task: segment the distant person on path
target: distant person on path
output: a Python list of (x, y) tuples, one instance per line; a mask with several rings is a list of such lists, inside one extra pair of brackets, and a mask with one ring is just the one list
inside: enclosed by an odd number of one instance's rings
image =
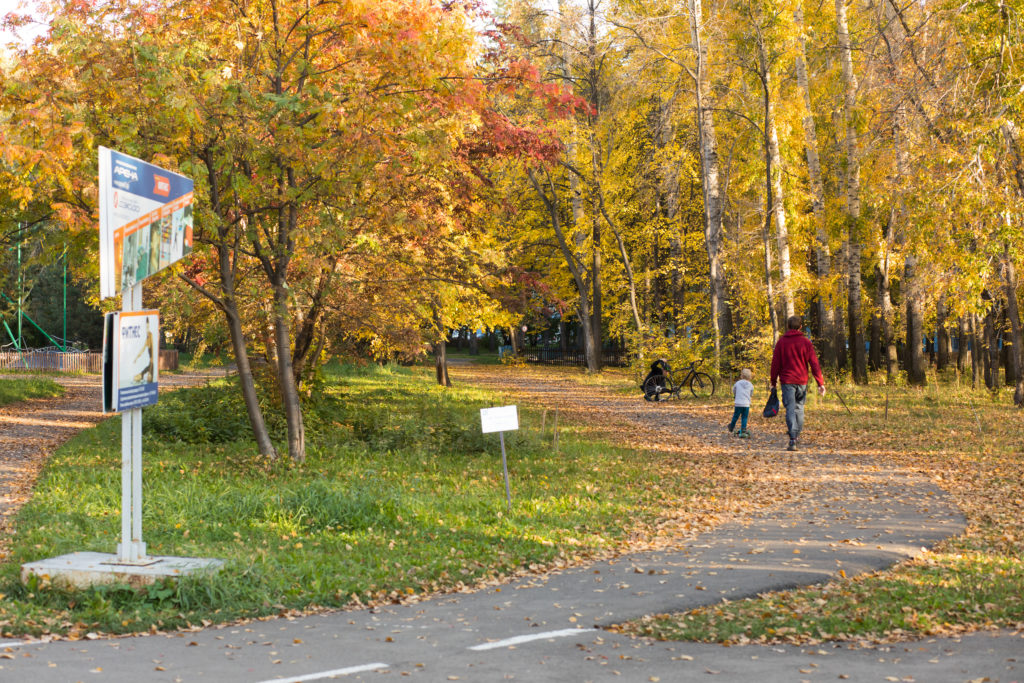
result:
[(666, 387), (665, 376), (669, 370), (669, 366), (666, 359), (662, 358), (653, 362), (650, 367), (650, 371), (645, 377), (641, 385), (643, 387), (647, 387), (649, 381), (653, 378), (659, 378), (653, 383), (662, 388)]
[(797, 440), (803, 427), (804, 417), (804, 405), (806, 398), (809, 366), (818, 385), (818, 391), (823, 397), (826, 393), (824, 381), (817, 356), (811, 341), (805, 337), (801, 329), (803, 321), (802, 316), (794, 315), (787, 319), (787, 331), (777, 342), (774, 349), (770, 375), (770, 385), (774, 390), (778, 381), (782, 382), (782, 400), (786, 413), (786, 422), (789, 438), (788, 451), (795, 451)]
[(753, 391), (752, 376), (752, 370), (748, 368), (743, 368), (740, 373), (740, 379), (733, 385), (732, 390), (734, 397), (734, 413), (728, 427), (729, 432), (733, 432), (738, 418), (741, 422), (740, 431), (736, 434), (741, 437), (749, 436), (747, 427)]

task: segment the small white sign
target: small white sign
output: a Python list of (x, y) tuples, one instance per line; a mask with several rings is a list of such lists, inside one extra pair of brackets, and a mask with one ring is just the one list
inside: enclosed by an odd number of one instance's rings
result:
[(481, 409), (481, 414), (482, 432), (487, 433), (512, 431), (518, 430), (519, 425), (517, 407), (516, 405), (498, 407)]

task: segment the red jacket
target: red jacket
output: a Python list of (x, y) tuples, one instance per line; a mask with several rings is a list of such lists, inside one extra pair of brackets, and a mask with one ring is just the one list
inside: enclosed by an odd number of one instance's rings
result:
[(770, 383), (774, 386), (779, 378), (783, 384), (807, 385), (808, 381), (808, 366), (809, 364), (818, 386), (824, 386), (824, 381), (817, 356), (811, 341), (804, 336), (801, 330), (788, 330), (778, 341), (774, 349), (771, 367)]

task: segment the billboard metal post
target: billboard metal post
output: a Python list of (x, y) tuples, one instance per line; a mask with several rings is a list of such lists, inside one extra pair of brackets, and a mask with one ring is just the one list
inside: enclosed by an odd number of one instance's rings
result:
[[(145, 564), (149, 562), (146, 551), (146, 546), (142, 538), (142, 407), (122, 411), (122, 500), (121, 541), (118, 546), (118, 561), (127, 564)], [(142, 283), (137, 283), (122, 291), (122, 312), (142, 311)]]

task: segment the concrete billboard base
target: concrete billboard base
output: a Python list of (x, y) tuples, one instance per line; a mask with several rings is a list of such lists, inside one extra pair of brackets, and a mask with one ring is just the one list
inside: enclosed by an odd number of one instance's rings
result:
[(22, 564), (21, 581), (26, 584), (32, 576), (38, 577), (42, 585), (51, 585), (62, 588), (78, 589), (105, 584), (127, 584), (134, 587), (147, 586), (161, 580), (196, 574), (215, 574), (223, 568), (224, 562), (218, 559), (163, 556), (154, 556), (138, 562), (122, 563), (115, 554), (92, 552), (78, 552), (56, 557)]

